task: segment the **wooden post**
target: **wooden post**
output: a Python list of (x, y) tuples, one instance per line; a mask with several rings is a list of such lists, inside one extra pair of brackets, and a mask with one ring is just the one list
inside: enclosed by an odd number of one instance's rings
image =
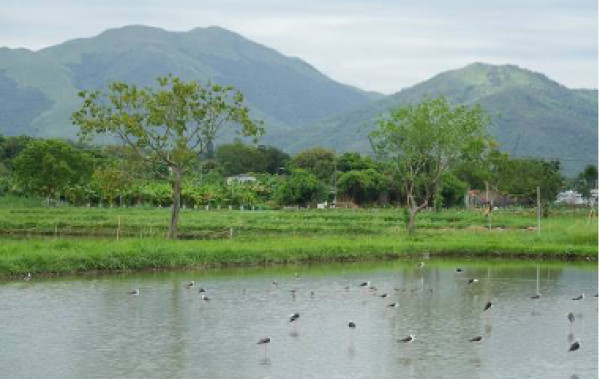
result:
[(540, 192), (540, 188), (538, 185), (537, 190), (537, 204), (538, 228), (538, 237), (541, 233), (541, 205)]
[(117, 241), (119, 240), (120, 234), (121, 218), (120, 214), (119, 216), (118, 214), (118, 224), (116, 236)]

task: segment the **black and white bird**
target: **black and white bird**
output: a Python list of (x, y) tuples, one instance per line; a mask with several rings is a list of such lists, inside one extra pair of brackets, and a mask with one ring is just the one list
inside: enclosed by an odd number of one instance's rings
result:
[(575, 319), (575, 317), (573, 313), (571, 312), (569, 312), (567, 316), (568, 319), (570, 323), (574, 323)]
[(531, 299), (539, 299), (541, 298), (541, 294), (537, 293), (536, 295), (531, 296)]
[(139, 289), (135, 289), (135, 290), (128, 292), (128, 295), (137, 296), (141, 293), (140, 292)]
[(29, 281), (31, 278), (32, 277), (30, 272), (27, 273), (27, 274), (23, 276), (23, 280), (25, 281)]
[(350, 320), (347, 325), (348, 325), (349, 328), (354, 329), (356, 328), (356, 326), (355, 322), (354, 322)]
[(399, 303), (397, 302), (396, 302), (389, 304), (388, 307), (399, 307)]
[(271, 342), (271, 338), (269, 337), (264, 337), (259, 340), (257, 344), (261, 345), (265, 345), (270, 343)]
[(583, 300), (585, 296), (584, 296), (583, 292), (582, 294), (574, 298), (571, 299), (576, 301), (580, 300)]
[(212, 300), (203, 293), (201, 296), (201, 299), (204, 301), (208, 301)]
[(477, 280), (479, 279), (473, 278), (471, 279), (469, 279), (467, 283), (467, 284), (471, 285), (479, 281)]
[(388, 298), (389, 296), (389, 294), (385, 293), (377, 296), (380, 296), (378, 297), (384, 298)]
[(195, 283), (195, 281), (190, 281), (189, 283), (184, 286), (188, 289), (189, 289), (193, 287), (194, 287)]
[(485, 311), (489, 310), (492, 306), (492, 302), (490, 301), (488, 301), (485, 306), (483, 310), (484, 311)]
[(198, 292), (201, 293), (206, 293), (207, 292), (205, 288), (200, 288)]
[(300, 315), (299, 313), (293, 313), (288, 316), (289, 322), (291, 323), (299, 319)]
[(370, 285), (370, 281), (365, 281), (367, 282), (363, 282), (358, 286), (365, 287), (369, 287)]
[(470, 339), (469, 341), (472, 342), (480, 342), (484, 339), (483, 338), (482, 336), (477, 336), (475, 337)]
[(398, 339), (398, 342), (407, 343), (412, 343), (414, 341), (415, 337), (413, 334), (410, 334), (410, 335), (404, 338), (400, 339)]
[(569, 349), (569, 352), (578, 350), (579, 349), (581, 345), (579, 340), (577, 340), (572, 344), (571, 345)]

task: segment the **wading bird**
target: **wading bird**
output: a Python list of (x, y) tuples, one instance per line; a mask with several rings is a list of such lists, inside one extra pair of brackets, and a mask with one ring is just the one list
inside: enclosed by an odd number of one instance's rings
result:
[(28, 281), (31, 279), (31, 274), (29, 271), (24, 277), (23, 275), (23, 280)]
[(488, 301), (485, 306), (483, 310), (484, 311), (485, 311), (489, 310), (492, 306), (492, 305), (491, 301)]
[(583, 292), (582, 294), (574, 298), (572, 298), (572, 300), (579, 301), (579, 300), (583, 300), (585, 296), (584, 296)]
[(481, 342), (483, 338), (482, 336), (477, 336), (475, 337), (470, 339), (469, 341), (472, 342)]
[(195, 283), (195, 281), (190, 281), (189, 283), (184, 286), (188, 289), (189, 289), (193, 287), (194, 287)]
[(479, 281), (477, 280), (479, 279), (472, 278), (474, 279), (469, 279), (467, 283), (469, 285), (471, 285)]
[(354, 329), (356, 328), (356, 326), (355, 322), (354, 322), (350, 320), (347, 325), (348, 325), (349, 328)]
[(140, 294), (140, 293), (139, 289), (135, 289), (135, 290), (128, 292), (128, 295), (136, 296)]
[(389, 304), (388, 307), (399, 307), (399, 303), (397, 302), (396, 302)]
[(212, 300), (203, 293), (201, 296), (201, 299), (204, 301), (208, 301)]
[(370, 286), (370, 281), (365, 281), (367, 282), (362, 282), (359, 286), (363, 287), (367, 287)]
[(536, 295), (531, 296), (531, 299), (539, 299), (541, 298), (541, 294), (537, 293)]
[(265, 357), (267, 354), (267, 347), (270, 342), (271, 342), (271, 338), (269, 337), (263, 337), (265, 338), (261, 338), (257, 343), (259, 345), (263, 345), (264, 347), (264, 351)]
[(290, 324), (291, 323), (299, 319), (300, 315), (299, 313), (294, 313), (288, 316), (289, 320)]
[(199, 293), (205, 293), (206, 291), (206, 289), (204, 288), (200, 288), (199, 291)]
[(581, 345), (579, 340), (577, 340), (572, 344), (571, 345), (569, 349), (569, 352), (578, 350), (579, 349)]
[(398, 339), (398, 342), (407, 343), (412, 343), (414, 341), (415, 337), (413, 334), (410, 334), (410, 335), (404, 338), (400, 339)]

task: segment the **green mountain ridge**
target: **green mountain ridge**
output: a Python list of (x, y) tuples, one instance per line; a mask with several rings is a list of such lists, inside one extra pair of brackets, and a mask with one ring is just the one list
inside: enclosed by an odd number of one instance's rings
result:
[(197, 28), (186, 32), (174, 32), (147, 26), (134, 25), (104, 31), (95, 37), (75, 39), (39, 50), (0, 48), (0, 133), (7, 135), (25, 134), (42, 137), (74, 137), (77, 131), (70, 121), (71, 113), (81, 104), (77, 94), (78, 90), (104, 88), (110, 81), (124, 81), (143, 86), (154, 85), (156, 77), (172, 73), (186, 80), (211, 80), (218, 83), (231, 85), (244, 92), (254, 117), (264, 120), (267, 132), (261, 143), (272, 144), (293, 153), (308, 147), (320, 145), (342, 151), (371, 152), (367, 135), (374, 127), (376, 119), (393, 107), (420, 101), (425, 97), (445, 96), (454, 102), (470, 105), (481, 104), (494, 120), (490, 132), (500, 143), (501, 148), (515, 156), (531, 156), (562, 159), (565, 174), (573, 174), (588, 163), (596, 163), (598, 155), (598, 91), (594, 89), (569, 89), (541, 74), (512, 65), (495, 65), (475, 63), (462, 68), (440, 73), (432, 78), (389, 96), (366, 91), (334, 81), (301, 59), (287, 56), (220, 27)]
[(68, 120), (79, 103), (78, 90), (104, 88), (110, 81), (124, 81), (143, 86), (154, 85), (156, 77), (172, 73), (187, 80), (211, 80), (218, 83), (232, 85), (244, 93), (255, 117), (265, 120), (269, 132), (291, 130), (337, 112), (346, 111), (384, 96), (368, 92), (333, 81), (301, 59), (285, 56), (272, 49), (246, 39), (238, 34), (219, 27), (196, 28), (188, 32), (172, 32), (145, 26), (127, 26), (116, 29), (110, 29), (94, 37), (75, 39), (34, 52), (26, 49), (0, 49), (0, 83), (6, 83), (0, 88), (18, 87), (17, 97), (33, 98), (33, 91), (46, 97), (45, 107), (32, 108), (28, 117), (18, 116), (15, 112), (0, 105), (0, 132), (7, 134), (28, 134), (38, 136), (57, 136), (72, 137), (77, 132)]
[[(339, 151), (350, 151), (371, 152), (367, 135), (374, 127), (376, 119), (393, 107), (418, 102), (426, 96), (435, 97), (442, 95), (457, 103), (468, 105), (480, 104), (492, 117), (491, 135), (499, 141), (501, 148), (515, 156), (523, 156), (561, 159), (565, 173), (572, 174), (588, 163), (596, 163), (598, 154), (598, 90), (569, 89), (549, 79), (545, 75), (511, 65), (493, 65), (481, 63), (474, 63), (460, 69), (444, 72), (428, 80), (360, 108), (321, 120), (301, 131), (297, 130), (285, 139), (295, 142), (285, 147), (293, 152), (313, 145), (313, 141), (319, 141), (320, 145), (334, 148)], [(277, 144), (280, 136), (272, 136), (272, 141)]]

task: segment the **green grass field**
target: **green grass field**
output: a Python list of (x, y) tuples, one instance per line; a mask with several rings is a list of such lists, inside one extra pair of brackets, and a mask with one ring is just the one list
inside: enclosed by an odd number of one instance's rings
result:
[(536, 229), (537, 221), (534, 210), (499, 210), (492, 215), (492, 230), (488, 229), (488, 217), (477, 211), (460, 211), (424, 212), (418, 216), (417, 232), (411, 235), (406, 234), (404, 213), (399, 209), (376, 210), (227, 211), (183, 210), (180, 223), (182, 236), (188, 240), (168, 241), (164, 239), (170, 214), (168, 209), (33, 208), (26, 206), (0, 206), (0, 231), (4, 236), (0, 241), (0, 276), (11, 277), (28, 271), (47, 274), (60, 274), (96, 270), (103, 271), (203, 267), (320, 261), (369, 260), (396, 258), (425, 253), (457, 256), (498, 256), (571, 259), (598, 259), (598, 218), (589, 219), (585, 211), (561, 211), (542, 221), (541, 234)]

